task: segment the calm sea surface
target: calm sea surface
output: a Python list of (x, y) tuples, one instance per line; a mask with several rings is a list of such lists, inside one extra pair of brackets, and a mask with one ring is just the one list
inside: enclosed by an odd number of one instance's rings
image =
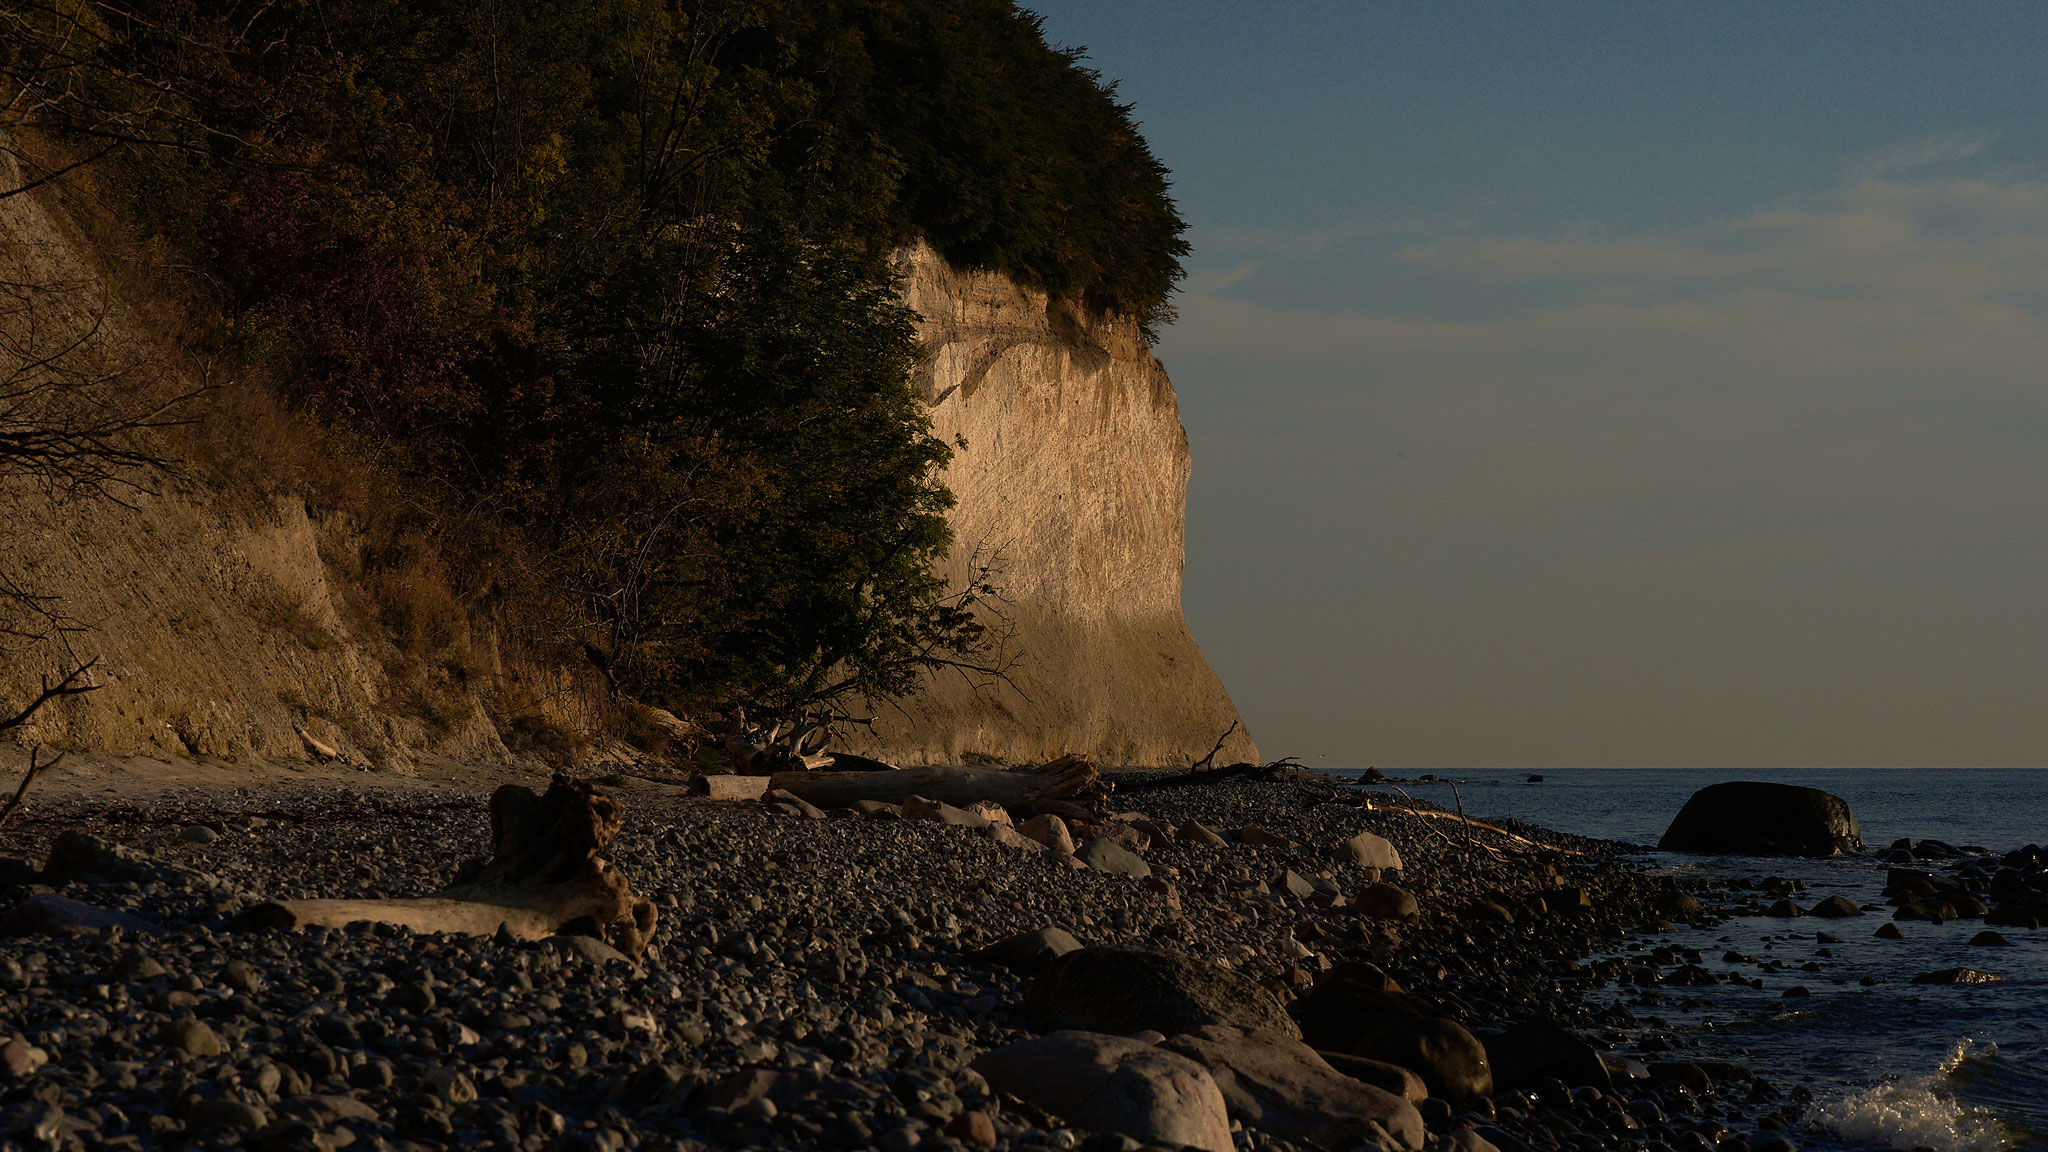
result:
[[(1783, 1087), (1802, 1082), (1814, 1092), (1823, 1129), (1806, 1134), (1805, 1145), (1882, 1146), (1961, 1152), (2048, 1148), (2048, 930), (1998, 929), (2013, 945), (1999, 949), (1968, 944), (1982, 923), (1904, 924), (1905, 941), (1884, 941), (1871, 935), (1889, 917), (1875, 914), (1844, 920), (1740, 918), (1711, 929), (1686, 929), (1636, 942), (1637, 949), (1669, 942), (1702, 951), (1710, 969), (1764, 979), (1764, 990), (1726, 984), (1706, 988), (1658, 990), (1659, 1005), (1636, 1004), (1634, 989), (1609, 989), (1603, 994), (1627, 1001), (1640, 1018), (1656, 1017), (1699, 1038), (1706, 1049), (1745, 1062)], [(2000, 852), (2048, 841), (2048, 770), (1884, 769), (1758, 772), (1642, 769), (1545, 771), (1543, 783), (1527, 783), (1527, 772), (1439, 773), (1458, 784), (1465, 810), (1476, 818), (1510, 817), (1562, 831), (1644, 845), (1644, 860), (1653, 868), (1704, 875), (1800, 878), (1806, 884), (1802, 907), (1839, 893), (1861, 904), (1881, 902), (1885, 866), (1874, 856), (1823, 861), (1677, 855), (1651, 850), (1686, 799), (1700, 787), (1730, 779), (1767, 780), (1820, 788), (1847, 799), (1871, 848), (1881, 850), (1898, 838), (1933, 839)], [(1913, 986), (1913, 974), (1957, 965), (1997, 973), (2004, 982), (1977, 986)], [(1452, 805), (1450, 785), (1396, 778), (1416, 798)], [(1720, 960), (1729, 951), (1787, 962), (1778, 974)], [(1796, 984), (1812, 995), (1788, 1000), (1782, 993)], [(1842, 940), (1830, 945), (1814, 939), (1823, 930)], [(1871, 988), (1858, 984), (1866, 974), (1881, 981)]]

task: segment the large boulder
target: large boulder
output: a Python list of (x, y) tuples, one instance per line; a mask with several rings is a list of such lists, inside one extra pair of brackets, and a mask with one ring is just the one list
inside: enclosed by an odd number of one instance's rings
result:
[(1471, 1033), (1424, 998), (1400, 991), (1386, 975), (1369, 965), (1342, 964), (1319, 980), (1299, 1004), (1305, 1041), (1317, 1049), (1344, 1052), (1406, 1068), (1421, 1078), (1431, 1094), (1461, 1106), (1493, 1091), (1493, 1078), (1485, 1047)]
[(1420, 1077), (1432, 1095), (1462, 1108), (1494, 1092), (1493, 1076), (1485, 1048), (1473, 1034), (1457, 1022), (1446, 1017), (1413, 1017), (1392, 1020), (1368, 1033), (1352, 1048), (1353, 1054), (1411, 1069)]
[(1916, 975), (1909, 982), (1916, 985), (1976, 984), (2002, 982), (2003, 978), (1998, 975), (1967, 968), (1958, 967), (1939, 970)]
[(1144, 1143), (1194, 1147), (1209, 1152), (1233, 1152), (1226, 1104), (1216, 1083), (1202, 1065), (1179, 1054), (1125, 1037), (1067, 1030), (1013, 1044), (983, 1054), (971, 1063), (995, 1091), (1010, 1093), (1077, 1126), (1094, 1131), (1120, 1133)]
[(1865, 848), (1859, 827), (1845, 800), (1817, 789), (1767, 782), (1725, 782), (1699, 790), (1685, 804), (1659, 843), (1659, 849), (1691, 853), (1818, 857), (1860, 852)]
[(1385, 972), (1371, 965), (1346, 961), (1322, 976), (1299, 1003), (1303, 1039), (1315, 1049), (1349, 1053), (1368, 1032), (1393, 1019), (1438, 1014), (1434, 1004), (1405, 992)]
[(1047, 812), (1033, 817), (1017, 828), (1021, 834), (1055, 851), (1072, 854), (1076, 846), (1067, 826), (1059, 816)]
[(1389, 841), (1371, 832), (1361, 832), (1339, 846), (1336, 855), (1340, 860), (1363, 867), (1375, 868), (1384, 871), (1401, 871), (1403, 864), (1397, 848)]
[(1421, 1115), (1410, 1101), (1339, 1072), (1299, 1040), (1262, 1029), (1248, 1031), (1224, 1026), (1209, 1026), (1165, 1039), (1161, 1046), (1189, 1057), (1207, 1068), (1221, 1091), (1230, 1116), (1249, 1128), (1288, 1140), (1306, 1140), (1328, 1148), (1351, 1148), (1363, 1140), (1379, 1142), (1370, 1125), (1383, 1129), (1396, 1147), (1418, 1152), (1425, 1136)]
[(1501, 1031), (1481, 1036), (1497, 1091), (1537, 1086), (1538, 1081), (1555, 1078), (1572, 1087), (1591, 1086), (1606, 1092), (1613, 1090), (1612, 1076), (1598, 1050), (1588, 1041), (1549, 1018), (1533, 1017), (1516, 1023)]
[(1413, 1071), (1397, 1065), (1348, 1054), (1329, 1051), (1317, 1051), (1318, 1055), (1334, 1069), (1342, 1074), (1404, 1099), (1418, 1106), (1428, 1097), (1427, 1087)]
[(1278, 1000), (1252, 978), (1180, 954), (1123, 946), (1094, 946), (1070, 952), (1047, 961), (1026, 989), (1025, 1006), (1041, 1028), (1066, 1028), (1125, 1035), (1151, 1030), (1170, 1035), (1212, 1025), (1270, 1029), (1295, 1038), (1301, 1033)]

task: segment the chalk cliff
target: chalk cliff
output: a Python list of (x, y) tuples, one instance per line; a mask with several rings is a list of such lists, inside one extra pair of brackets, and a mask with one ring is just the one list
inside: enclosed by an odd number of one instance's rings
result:
[[(977, 555), (995, 558), (1020, 659), (1008, 685), (977, 686), (950, 674), (901, 709), (880, 707), (872, 750), (904, 762), (1035, 761), (1074, 751), (1113, 765), (1171, 765), (1200, 757), (1239, 717), (1188, 630), (1181, 609), (1185, 494), (1191, 461), (1173, 387), (1132, 319), (1098, 316), (992, 274), (957, 272), (926, 245), (898, 254), (906, 301), (922, 318), (920, 336), (930, 355), (917, 378), (941, 438), (964, 441), (945, 477), (958, 500), (947, 578), (962, 582)], [(1241, 725), (1219, 754), (1218, 763), (1257, 759), (1253, 741)]]
[[(115, 755), (262, 762), (305, 758), (307, 735), (360, 761), (404, 770), (423, 756), (495, 760), (522, 753), (624, 750), (602, 735), (603, 702), (589, 671), (523, 665), (480, 627), (459, 637), (460, 662), (401, 651), (364, 584), (360, 538), (346, 518), (291, 497), (217, 490), (201, 466), (122, 503), (49, 501), (22, 478), (0, 477), (0, 568), (28, 587), (62, 597), (47, 605), (78, 629), (31, 642), (0, 636), (0, 716), (76, 659), (95, 656), (95, 693), (53, 703), (14, 739)], [(1010, 684), (977, 687), (948, 676), (900, 709), (885, 704), (864, 750), (906, 762), (1035, 761), (1075, 751), (1111, 764), (1178, 764), (1200, 755), (1237, 719), (1234, 707), (1189, 634), (1179, 609), (1188, 450), (1171, 384), (1130, 320), (1095, 317), (992, 275), (955, 273), (929, 248), (900, 254), (907, 301), (924, 318), (921, 334), (931, 354), (918, 379), (941, 437), (965, 439), (945, 479), (959, 498), (948, 578), (962, 581), (977, 551), (998, 559), (1019, 659)], [(177, 361), (102, 278), (99, 253), (50, 196), (0, 199), (0, 283), (54, 285), (35, 315), (0, 306), (18, 349), (31, 319), (46, 342), (94, 332), (87, 352), (109, 363), (153, 364), (176, 380)], [(1219, 763), (1257, 756), (1242, 728), (1221, 751)]]

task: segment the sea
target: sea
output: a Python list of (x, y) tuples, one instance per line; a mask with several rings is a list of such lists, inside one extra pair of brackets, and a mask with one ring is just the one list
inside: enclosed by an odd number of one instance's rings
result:
[[(1659, 1006), (1640, 1006), (1637, 989), (1609, 988), (1604, 994), (1701, 1041), (1700, 1055), (1742, 1062), (1783, 1089), (1804, 1084), (1816, 1097), (1802, 1147), (1930, 1149), (1940, 1152), (2048, 1151), (2048, 929), (1999, 928), (2010, 947), (1973, 946), (1981, 921), (1900, 924), (1907, 938), (1891, 942), (1872, 935), (1890, 917), (1874, 913), (1845, 919), (1739, 917), (1716, 926), (1640, 937), (1613, 954), (1670, 943), (1702, 952), (1711, 970), (1764, 979), (1762, 990), (1743, 985), (1658, 989)], [(1642, 866), (1668, 874), (1803, 880), (1803, 908), (1839, 893), (1860, 904), (1880, 903), (1886, 868), (1877, 854), (1899, 839), (1933, 839), (2000, 852), (2048, 841), (2048, 769), (1839, 769), (1764, 772), (1693, 769), (1544, 770), (1536, 783), (1528, 770), (1388, 774), (1407, 793), (1480, 818), (1512, 818), (1546, 828), (1641, 846)], [(1653, 847), (1688, 797), (1704, 786), (1728, 780), (1765, 780), (1818, 788), (1846, 799), (1872, 852), (1858, 857), (1817, 860), (1661, 853)], [(1946, 986), (1912, 985), (1915, 973), (1963, 966), (2000, 975), (1999, 983)], [(1728, 952), (1783, 961), (1781, 972), (1722, 960)], [(1820, 931), (1840, 938), (1840, 944), (1817, 941)], [(1784, 997), (1796, 985), (1811, 995)]]

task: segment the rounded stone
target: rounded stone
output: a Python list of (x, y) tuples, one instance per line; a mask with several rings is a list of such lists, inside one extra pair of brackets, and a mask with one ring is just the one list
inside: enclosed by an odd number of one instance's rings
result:
[(192, 1017), (180, 1017), (164, 1024), (160, 1031), (160, 1038), (167, 1046), (190, 1055), (204, 1057), (221, 1055), (225, 1050), (225, 1045), (217, 1034), (206, 1024)]
[(1415, 897), (1404, 889), (1385, 881), (1364, 886), (1355, 896), (1354, 904), (1359, 914), (1368, 917), (1391, 919), (1415, 919), (1420, 917), (1420, 906)]

